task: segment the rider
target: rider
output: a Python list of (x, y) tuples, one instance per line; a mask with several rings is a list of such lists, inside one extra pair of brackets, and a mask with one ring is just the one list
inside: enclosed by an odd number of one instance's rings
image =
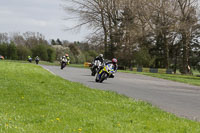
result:
[(38, 56), (36, 56), (35, 59), (36, 64), (38, 64), (39, 60), (40, 60)]
[(103, 64), (104, 62), (103, 54), (101, 54), (95, 58), (94, 61), (94, 63), (97, 59), (98, 60)]
[(104, 61), (103, 54), (98, 54), (100, 55), (96, 57), (92, 63), (91, 71), (92, 69), (92, 72), (94, 68), (98, 66), (95, 65), (95, 61), (100, 61), (103, 67), (104, 63)]
[[(105, 65), (112, 64), (113, 66), (113, 68), (115, 72), (112, 74), (111, 74), (109, 78), (114, 78), (114, 73), (116, 73), (118, 68), (117, 61), (116, 57), (115, 59), (114, 57), (112, 60), (105, 63)], [(100, 72), (103, 68), (105, 66), (102, 66), (99, 71)]]
[(32, 62), (32, 60), (31, 56), (28, 56), (28, 61), (31, 62)]
[[(113, 64), (114, 68), (113, 68), (116, 74), (118, 68), (117, 61), (117, 59), (115, 58), (113, 58), (112, 61), (109, 61), (105, 63), (105, 65), (112, 64)], [(112, 74), (111, 73), (110, 78), (114, 78), (114, 74)]]
[(39, 57), (37, 56), (36, 55), (35, 60), (39, 60)]
[(70, 59), (68, 54), (64, 54), (66, 55), (61, 57), (61, 61), (63, 61), (67, 63), (69, 66)]

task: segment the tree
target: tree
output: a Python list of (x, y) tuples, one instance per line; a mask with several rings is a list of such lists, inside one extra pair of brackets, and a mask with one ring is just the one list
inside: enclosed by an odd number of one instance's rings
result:
[(56, 45), (56, 43), (54, 39), (51, 40), (51, 45)]
[(13, 33), (10, 38), (10, 40), (16, 44), (17, 45), (25, 45), (26, 43), (26, 42), (23, 36), (19, 33)]
[(29, 56), (32, 56), (31, 50), (26, 47), (27, 46), (21, 45), (17, 45), (17, 51), (18, 59), (21, 60), (27, 60), (28, 55)]
[(62, 45), (62, 43), (59, 38), (56, 40), (56, 44), (58, 45)]
[(135, 52), (135, 60), (138, 66), (141, 67), (151, 67), (153, 64), (155, 59), (151, 57), (150, 53), (149, 55), (149, 50), (147, 48), (143, 47), (139, 50), (140, 51)]
[(36, 46), (34, 45), (45, 44), (47, 45), (48, 43), (45, 39), (45, 37), (41, 34), (37, 32), (38, 33), (32, 32), (25, 32), (27, 33), (23, 33), (23, 36), (26, 43), (25, 44), (28, 48), (32, 49), (32, 48)]
[(0, 55), (5, 56), (3, 57), (7, 58), (7, 50), (8, 44), (7, 43), (3, 43), (1, 44), (0, 45)]
[[(83, 25), (89, 25), (89, 28), (94, 30), (94, 35), (90, 38), (90, 42), (93, 42), (95, 44), (104, 44), (104, 53), (106, 58), (110, 58), (115, 57), (119, 58), (120, 62), (131, 68), (134, 63), (134, 59), (138, 58), (140, 52), (145, 51), (146, 55), (149, 55), (154, 61), (152, 66), (155, 67), (169, 68), (173, 65), (176, 72), (176, 67), (183, 68), (183, 73), (187, 75), (187, 67), (190, 63), (190, 57), (193, 52), (191, 44), (191, 40), (193, 39), (192, 34), (196, 34), (193, 27), (198, 24), (197, 13), (197, 0), (170, 0), (166, 1), (160, 0), (144, 0), (140, 1), (136, 0), (68, 0), (77, 6), (71, 7), (65, 7), (66, 10), (78, 15), (79, 19), (81, 23), (74, 28), (80, 27)], [(180, 63), (180, 56), (182, 60), (182, 63)], [(145, 48), (145, 50), (140, 51)]]
[(78, 48), (75, 44), (71, 44), (70, 46), (69, 44), (70, 51), (76, 56), (78, 56), (80, 53)]
[(9, 42), (8, 41), (8, 34), (6, 33), (0, 33), (0, 44), (5, 43)]
[(16, 46), (12, 41), (11, 43), (7, 45), (7, 58), (12, 60), (16, 60), (18, 58), (17, 55), (17, 50)]
[(47, 47), (48, 60), (49, 62), (53, 62), (54, 61), (56, 56), (55, 51), (56, 50), (50, 47), (48, 49)]
[(182, 68), (182, 73), (185, 74), (189, 73), (188, 68), (187, 70), (189, 63), (189, 53), (191, 36), (193, 28), (197, 22), (196, 12), (195, 8), (197, 8), (197, 0), (176, 0), (178, 4), (179, 10), (179, 14), (177, 15), (181, 16), (179, 18), (179, 25), (178, 29), (180, 34), (181, 34), (181, 43), (183, 47)]
[(32, 53), (33, 57), (39, 56), (41, 60), (47, 61), (48, 59), (47, 46), (48, 45), (40, 44), (38, 45), (36, 45), (36, 46), (32, 48)]

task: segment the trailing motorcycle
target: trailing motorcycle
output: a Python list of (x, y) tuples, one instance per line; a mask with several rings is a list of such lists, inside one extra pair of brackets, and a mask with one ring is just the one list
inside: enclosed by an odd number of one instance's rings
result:
[(92, 72), (91, 75), (94, 76), (95, 76), (98, 71), (103, 64), (98, 60), (96, 60), (92, 63), (91, 72)]
[(35, 58), (36, 65), (37, 64), (38, 64), (40, 60), (38, 56)]
[(114, 66), (112, 64), (108, 64), (106, 65), (99, 71), (97, 73), (95, 81), (98, 82), (102, 83), (102, 82), (108, 78), (113, 76), (115, 72), (114, 70)]
[(35, 61), (37, 65), (39, 63), (39, 59), (37, 59)]

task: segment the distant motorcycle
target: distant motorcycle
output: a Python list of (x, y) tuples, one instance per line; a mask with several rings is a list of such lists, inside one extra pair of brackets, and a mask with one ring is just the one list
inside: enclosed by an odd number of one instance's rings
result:
[(115, 71), (114, 70), (114, 66), (111, 64), (107, 64), (109, 65), (106, 65), (102, 68), (104, 69), (102, 69), (97, 73), (95, 81), (98, 82), (102, 83), (103, 81), (110, 77), (114, 75)]
[(98, 60), (96, 60), (92, 63), (91, 72), (92, 72), (91, 75), (94, 76), (95, 76), (98, 71), (103, 64)]
[(28, 58), (28, 60), (31, 64), (32, 61), (32, 58)]
[(39, 62), (39, 59), (35, 59), (36, 64), (40, 63)]

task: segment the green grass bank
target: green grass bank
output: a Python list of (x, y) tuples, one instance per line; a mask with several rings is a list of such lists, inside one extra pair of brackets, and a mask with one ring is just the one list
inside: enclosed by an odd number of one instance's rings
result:
[(119, 72), (131, 73), (136, 74), (140, 74), (153, 77), (164, 79), (178, 82), (185, 83), (192, 85), (200, 86), (200, 77), (198, 77), (194, 75), (185, 75), (175, 74), (171, 74), (155, 73), (143, 72), (127, 71), (123, 70), (119, 70)]
[(182, 118), (179, 118), (172, 114), (164, 112), (157, 108), (152, 106), (149, 104), (141, 101), (137, 101), (117, 94), (113, 92), (97, 90), (88, 88), (78, 83), (70, 82), (52, 74), (38, 66), (34, 64), (4, 61), (0, 61), (0, 132), (5, 133), (81, 133), (139, 133), (200, 133), (200, 123)]

